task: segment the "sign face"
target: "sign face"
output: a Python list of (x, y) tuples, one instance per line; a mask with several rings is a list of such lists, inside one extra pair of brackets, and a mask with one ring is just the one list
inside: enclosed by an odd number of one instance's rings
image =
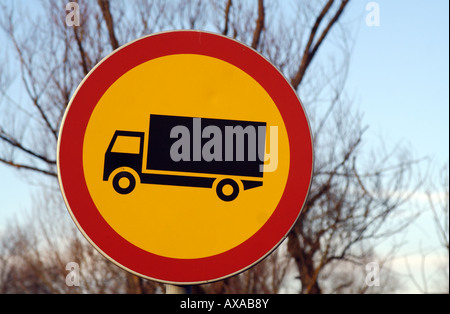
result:
[(114, 263), (138, 276), (166, 283), (179, 284), (207, 283), (234, 275), (258, 263), (279, 245), (297, 220), (308, 193), (312, 175), (313, 153), (310, 129), (305, 112), (295, 92), (279, 71), (257, 52), (227, 37), (198, 31), (174, 31), (144, 37), (118, 49), (96, 66), (81, 83), (68, 106), (61, 128), (58, 146), (58, 173), (62, 192), (68, 209), (78, 228), (93, 246)]

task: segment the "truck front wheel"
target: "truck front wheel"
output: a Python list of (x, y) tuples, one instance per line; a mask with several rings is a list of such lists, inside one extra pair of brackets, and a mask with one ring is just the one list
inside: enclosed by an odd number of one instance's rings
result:
[(237, 198), (237, 197), (239, 193), (239, 186), (234, 180), (230, 179), (222, 179), (218, 184), (216, 188), (216, 192), (219, 198), (224, 201), (228, 202), (232, 201)]
[(136, 180), (134, 176), (130, 173), (125, 171), (123, 171), (116, 174), (113, 179), (113, 186), (116, 192), (117, 192), (124, 195), (131, 193), (134, 189), (136, 185)]

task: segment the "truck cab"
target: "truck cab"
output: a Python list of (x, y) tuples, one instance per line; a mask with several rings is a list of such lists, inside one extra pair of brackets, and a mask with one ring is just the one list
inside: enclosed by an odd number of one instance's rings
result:
[[(133, 169), (140, 175), (142, 171), (143, 151), (144, 132), (116, 131), (111, 141), (105, 154), (103, 180), (107, 182), (112, 172), (119, 168), (125, 167)], [(132, 188), (130, 192), (133, 190), (136, 183), (136, 178), (130, 174), (131, 175), (125, 175), (122, 171), (113, 178), (113, 186), (118, 193), (124, 194)], [(119, 185), (119, 181), (125, 177), (130, 181), (128, 186)]]

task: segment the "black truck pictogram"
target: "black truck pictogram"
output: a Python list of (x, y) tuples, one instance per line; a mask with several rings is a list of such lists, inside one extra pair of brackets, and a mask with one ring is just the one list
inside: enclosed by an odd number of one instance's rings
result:
[[(216, 193), (221, 200), (229, 202), (234, 200), (239, 194), (239, 185), (237, 181), (242, 181), (243, 191), (262, 186), (266, 128), (266, 122), (259, 122), (160, 115), (150, 114), (147, 152), (144, 152), (145, 132), (140, 132), (117, 130), (114, 134), (105, 154), (103, 180), (108, 181), (112, 178), (112, 185), (116, 192), (122, 194), (128, 194), (132, 192), (138, 183), (203, 188), (212, 188), (216, 184)], [(125, 151), (119, 147), (124, 140), (130, 143)], [(173, 175), (169, 172), (178, 172)], [(164, 174), (154, 172), (159, 172), (164, 171)]]

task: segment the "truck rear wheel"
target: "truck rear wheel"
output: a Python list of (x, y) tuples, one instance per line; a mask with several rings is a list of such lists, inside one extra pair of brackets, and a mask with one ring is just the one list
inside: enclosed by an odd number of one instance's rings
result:
[[(228, 202), (232, 201), (237, 198), (237, 197), (239, 193), (239, 185), (234, 180), (230, 179), (222, 179), (218, 184), (216, 188), (216, 192), (219, 198), (224, 201)], [(227, 189), (232, 191), (230, 193), (226, 191), (227, 187), (232, 187)]]
[(123, 171), (116, 174), (113, 179), (113, 186), (116, 192), (117, 192), (124, 195), (131, 193), (134, 189), (136, 185), (136, 180), (132, 173), (125, 171)]

